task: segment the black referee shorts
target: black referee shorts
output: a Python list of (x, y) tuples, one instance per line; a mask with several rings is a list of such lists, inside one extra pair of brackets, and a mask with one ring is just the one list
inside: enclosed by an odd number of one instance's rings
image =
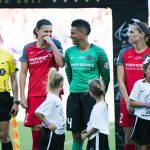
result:
[(83, 131), (87, 126), (87, 122), (88, 122), (90, 117), (91, 111), (96, 102), (94, 98), (90, 96), (90, 94), (86, 92), (87, 93), (70, 93), (70, 94), (67, 101), (67, 130), (71, 131), (75, 133), (79, 133)]
[(11, 119), (11, 116), (10, 111), (12, 107), (13, 103), (13, 98), (11, 97), (9, 92), (0, 92), (0, 121), (7, 121)]

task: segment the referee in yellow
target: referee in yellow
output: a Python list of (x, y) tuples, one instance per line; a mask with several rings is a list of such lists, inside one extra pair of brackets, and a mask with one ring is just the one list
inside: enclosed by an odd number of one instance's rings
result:
[[(18, 86), (16, 74), (17, 68), (14, 57), (11, 53), (4, 50), (0, 48), (0, 141), (2, 146), (2, 150), (13, 150), (12, 142), (11, 142), (9, 130), (10, 130), (10, 122), (11, 116), (16, 116), (18, 112), (19, 108), (18, 93)], [(10, 95), (10, 91), (9, 78), (13, 95), (14, 98), (13, 99)]]

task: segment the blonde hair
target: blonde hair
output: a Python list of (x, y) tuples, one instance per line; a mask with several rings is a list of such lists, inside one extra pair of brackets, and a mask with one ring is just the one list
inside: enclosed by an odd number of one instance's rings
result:
[(48, 78), (47, 91), (50, 91), (60, 87), (61, 82), (64, 80), (63, 76), (61, 76), (63, 75), (58, 72), (57, 71), (55, 68), (51, 68), (48, 74)]
[(93, 95), (97, 97), (99, 97), (103, 96), (105, 92), (104, 91), (104, 86), (100, 80), (101, 79), (93, 79), (88, 82), (89, 88), (89, 92), (92, 92)]

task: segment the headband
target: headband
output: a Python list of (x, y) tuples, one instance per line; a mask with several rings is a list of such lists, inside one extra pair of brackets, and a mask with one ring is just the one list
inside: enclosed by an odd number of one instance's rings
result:
[(132, 24), (134, 25), (142, 32), (144, 32), (140, 26), (136, 23)]

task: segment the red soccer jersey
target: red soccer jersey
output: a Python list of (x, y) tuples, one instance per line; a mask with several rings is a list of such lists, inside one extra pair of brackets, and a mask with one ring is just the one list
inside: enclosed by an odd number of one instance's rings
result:
[(58, 69), (58, 67), (55, 61), (53, 53), (51, 49), (39, 48), (36, 45), (36, 43), (33, 43), (25, 47), (26, 51), (26, 54), (28, 62), (29, 71), (30, 75), (29, 79), (28, 96), (46, 96), (46, 89), (48, 73), (51, 67), (56, 67), (54, 68)]
[(137, 53), (134, 49), (133, 47), (123, 53), (123, 62), (124, 60), (123, 64), (125, 72), (125, 82), (128, 93), (129, 94), (130, 94), (134, 84), (137, 80), (144, 78), (143, 65), (144, 58), (148, 55), (150, 55), (150, 48), (148, 48), (144, 51), (141, 53)]

